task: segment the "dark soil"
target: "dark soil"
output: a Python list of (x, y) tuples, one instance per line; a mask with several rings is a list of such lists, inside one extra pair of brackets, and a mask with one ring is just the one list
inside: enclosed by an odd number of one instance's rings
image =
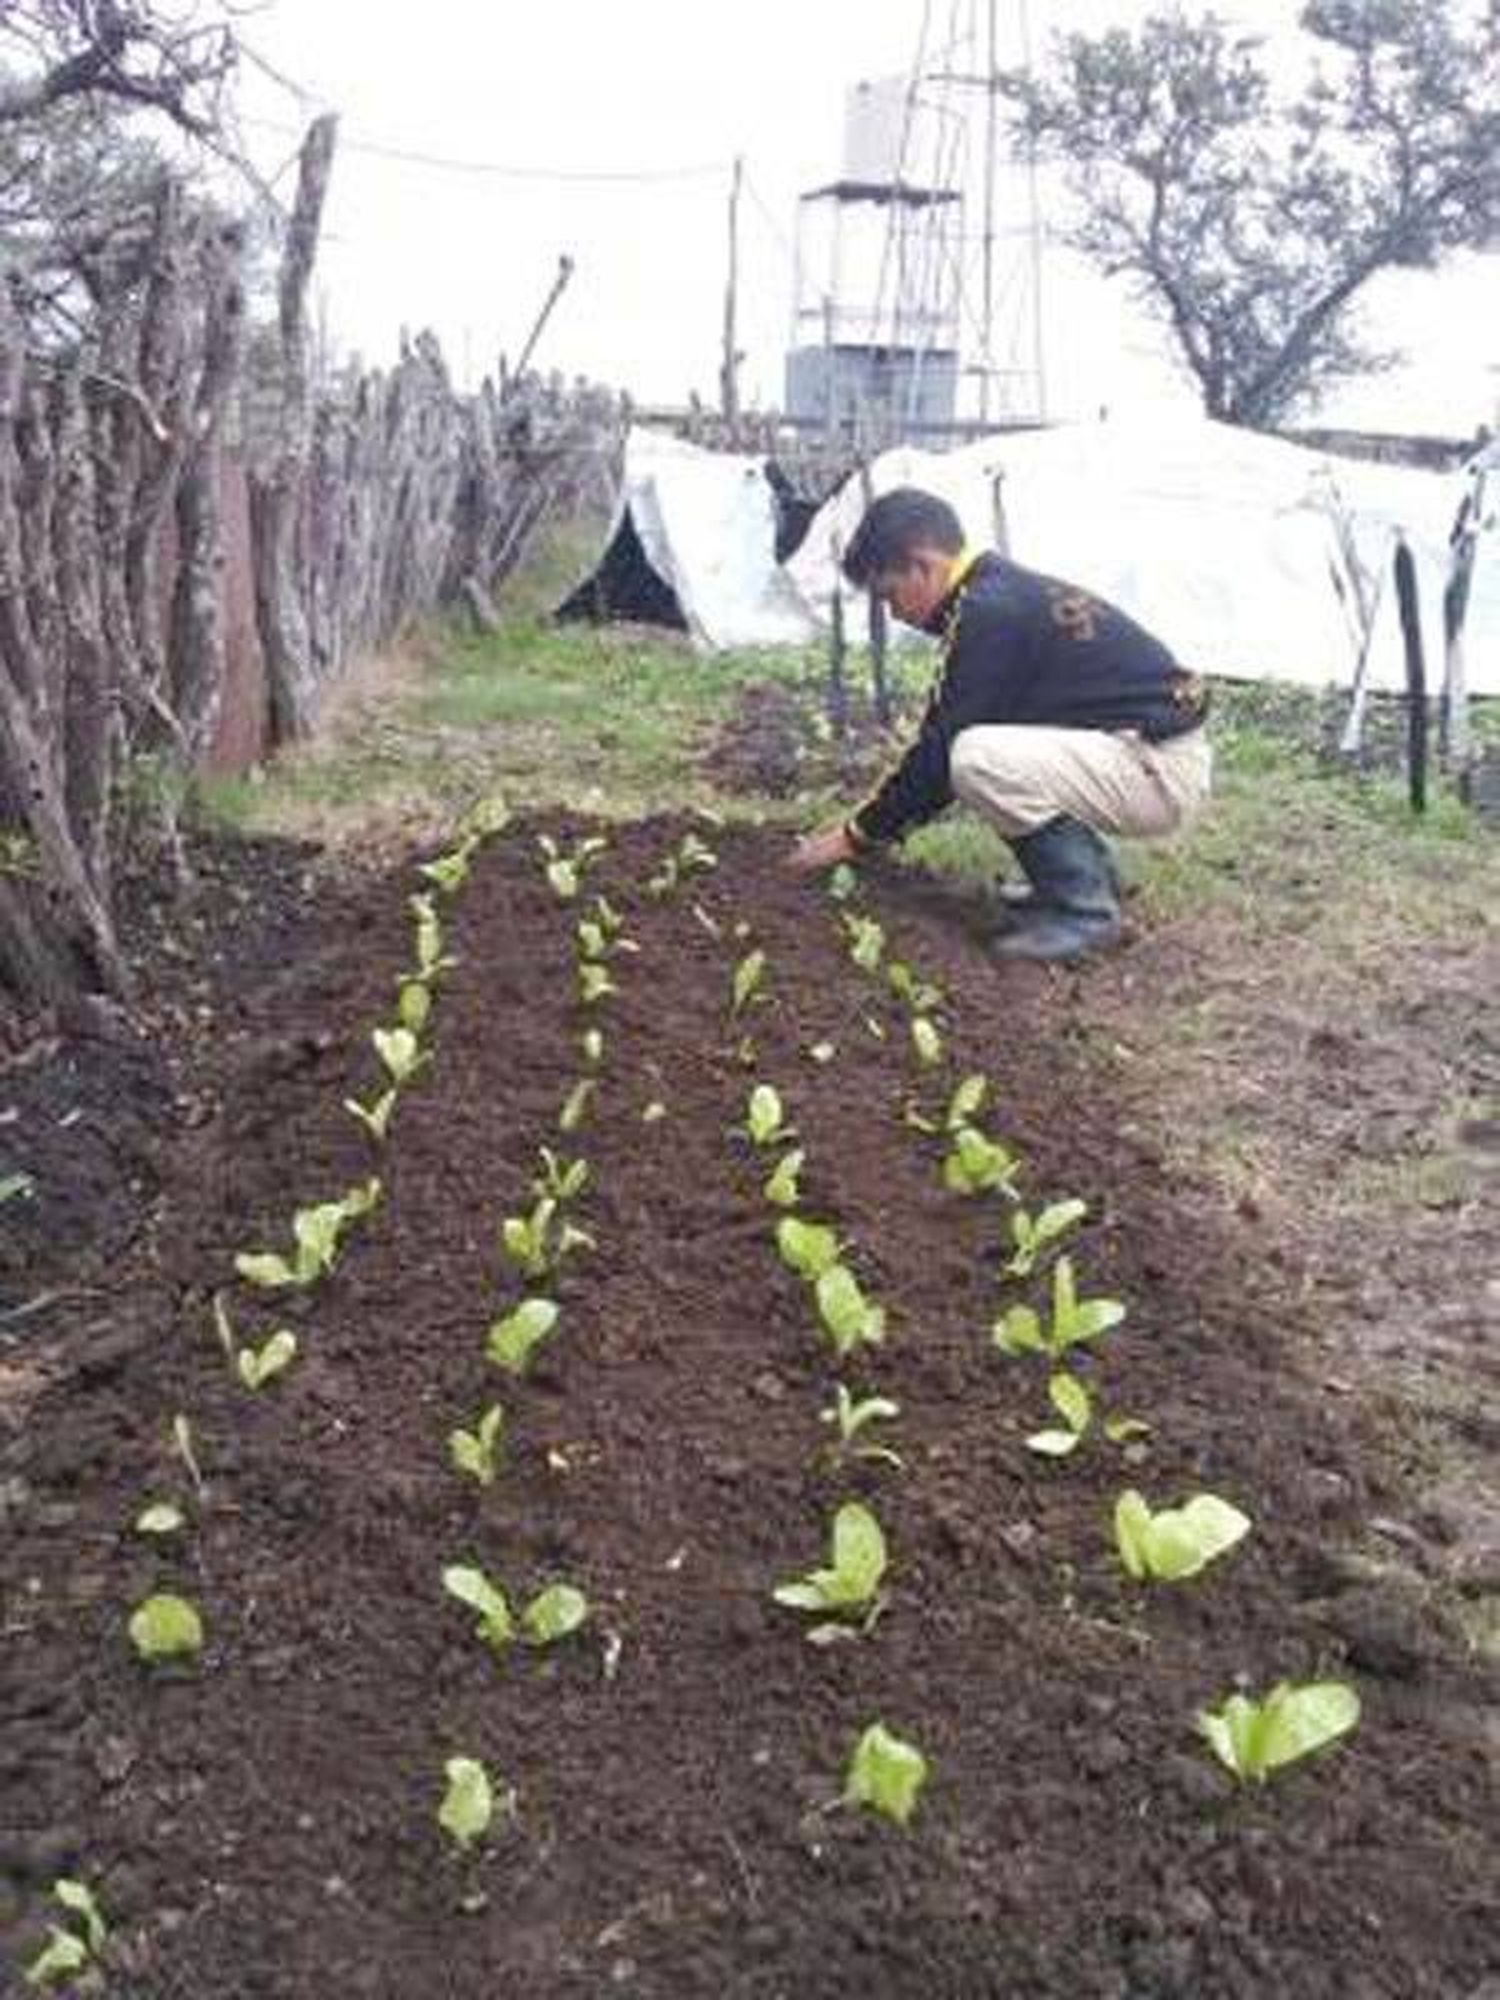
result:
[[(372, 1154), (339, 1100), (375, 1082), (366, 1030), (388, 1013), (408, 945), (407, 876), (308, 895), (297, 855), (220, 857), (225, 923), (188, 949), (170, 1006), (207, 1013), (100, 1058), (60, 1050), (4, 1077), (6, 1104), (61, 1076), (98, 1121), (108, 1076), (141, 1132), (58, 1234), (0, 1269), (12, 1305), (67, 1294), (0, 1329), (4, 1622), (0, 1917), (19, 1956), (35, 1947), (51, 1879), (83, 1875), (113, 1921), (107, 1992), (142, 2000), (341, 1995), (955, 1996), (1469, 2000), (1500, 1967), (1492, 1676), (1463, 1654), (1437, 1605), (1375, 1590), (1348, 1552), (1398, 1494), (1359, 1400), (1302, 1368), (1303, 1306), (1286, 1251), (1206, 1211), (1101, 1099), (1085, 1036), (1087, 978), (989, 968), (960, 930), (894, 880), (871, 886), (895, 948), (948, 990), (946, 1084), (983, 1067), (1033, 1201), (1076, 1192), (1092, 1207), (1077, 1254), (1088, 1289), (1128, 1300), (1129, 1320), (1083, 1364), (1105, 1403), (1154, 1426), (1142, 1463), (1095, 1438), (1068, 1464), (1042, 1464), (1020, 1442), (1045, 1419), (1045, 1371), (995, 1353), (997, 1210), (944, 1192), (934, 1149), (902, 1117), (920, 1082), (899, 1011), (851, 966), (822, 893), (786, 879), (767, 836), (711, 832), (722, 866), (663, 903), (637, 890), (681, 825), (618, 832), (597, 874), (642, 950), (618, 961), (602, 1082), (577, 1141), (559, 1140), (555, 1116), (579, 1066), (570, 923), (515, 829), (482, 855), (448, 922), (459, 963), (437, 1006), (431, 1066), (402, 1101), (379, 1165), (386, 1197), (324, 1287), (279, 1311), (231, 1284), (233, 1253), (284, 1242), (292, 1209), (365, 1176)], [(873, 1366), (845, 1376), (896, 1397), (903, 1469), (834, 1473), (818, 1458), (835, 1371), (800, 1286), (774, 1256), (760, 1162), (733, 1129), (756, 1075), (778, 1083), (807, 1151), (806, 1208), (837, 1223), (891, 1325)], [(598, 1242), (562, 1278), (560, 1328), (531, 1379), (516, 1387), (484, 1360), (486, 1326), (519, 1295), (496, 1250), (500, 1218), (523, 1205), (540, 1140), (587, 1153), (595, 1173), (579, 1215)], [(1340, 1749), (1240, 1795), (1193, 1736), (1193, 1711), (1235, 1686), (1330, 1672), (1359, 1685), (1365, 1720)], [(1207, 1485), (1255, 1516), (1250, 1541), (1197, 1583), (1143, 1593), (1123, 1583), (1108, 1543), (1109, 1507), (1127, 1480), (1161, 1504)], [(891, 1541), (890, 1604), (870, 1638), (817, 1651), (770, 1589), (822, 1559), (832, 1508), (862, 1492)], [(521, 1595), (560, 1577), (587, 1589), (592, 1625), (550, 1654), (492, 1658), (438, 1582), (444, 1564), (473, 1560)], [(831, 1808), (852, 1741), (876, 1717), (923, 1747), (933, 1776), (909, 1830)], [(516, 1814), (467, 1860), (448, 1852), (434, 1822), (445, 1757), (477, 1755), (516, 1793)], [(147, 1672), (131, 1659), (123, 1621), (151, 1588), (184, 1589), (203, 1609), (209, 1644), (196, 1669)], [(295, 1324), (303, 1349), (288, 1376), (253, 1398), (228, 1376), (211, 1332), (210, 1295), (223, 1284), (243, 1338)], [(498, 1396), (510, 1414), (508, 1463), (486, 1493), (449, 1470), (445, 1435)], [(769, 958), (769, 999), (732, 1025), (726, 1001), (742, 923)], [(193, 1517), (184, 1537), (149, 1546), (129, 1525), (151, 1497), (175, 1497)], [(197, 1500), (168, 1439), (173, 1412), (189, 1413), (208, 1488)]]

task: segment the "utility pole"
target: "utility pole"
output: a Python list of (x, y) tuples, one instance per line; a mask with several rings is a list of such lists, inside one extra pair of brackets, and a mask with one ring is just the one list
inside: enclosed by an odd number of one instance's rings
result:
[(739, 410), (738, 373), (741, 356), (737, 348), (737, 303), (739, 248), (738, 216), (743, 173), (743, 157), (737, 155), (734, 161), (728, 207), (728, 261), (723, 320), (723, 346), (720, 373), (720, 395), (721, 413), (727, 427), (732, 430), (738, 424)]
[[(1028, 130), (1027, 142), (1028, 228), (1030, 247), (1032, 325), (1037, 404), (1036, 417), (1044, 420), (1046, 416), (1046, 386), (1044, 354), (1042, 291), (1042, 231), (1039, 196), (1036, 140)], [(1029, 79), (1032, 63), (1032, 51), (1027, 0), (1017, 0), (1023, 70)]]

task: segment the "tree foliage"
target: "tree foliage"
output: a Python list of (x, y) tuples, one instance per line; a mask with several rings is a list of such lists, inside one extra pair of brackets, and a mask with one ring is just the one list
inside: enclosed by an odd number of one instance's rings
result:
[(1021, 136), (1063, 164), (1080, 213), (1061, 233), (1113, 274), (1123, 274), (1164, 321), (1214, 417), (1248, 425), (1271, 425), (1328, 382), (1399, 358), (1370, 351), (1351, 324), (1351, 306), (1370, 279), (1386, 269), (1431, 267), (1450, 248), (1486, 246), (1500, 237), (1500, 9), (1469, 0), (1307, 0), (1294, 49), (1301, 73), (1291, 84), (1267, 66), (1265, 45), (1211, 15), (1155, 14), (1137, 30), (1061, 37), (1037, 75), (1007, 78)]

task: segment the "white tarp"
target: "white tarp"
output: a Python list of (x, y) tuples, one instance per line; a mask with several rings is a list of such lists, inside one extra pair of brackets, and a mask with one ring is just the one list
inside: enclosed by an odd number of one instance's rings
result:
[[(972, 541), (987, 546), (997, 538), (997, 508), (1014, 559), (1098, 591), (1159, 635), (1187, 665), (1210, 673), (1319, 686), (1352, 682), (1361, 644), (1353, 563), (1381, 584), (1370, 658), (1371, 685), (1388, 688), (1404, 684), (1403, 657), (1389, 574), (1395, 528), (1404, 528), (1417, 561), (1429, 684), (1435, 691), (1442, 677), (1442, 596), (1448, 568), (1448, 534), (1464, 490), (1464, 477), (1337, 459), (1248, 431), (1175, 414), (1151, 424), (1115, 421), (993, 437), (944, 455), (901, 449), (881, 455), (871, 467), (875, 493), (908, 483), (941, 493), (955, 506)], [(863, 508), (860, 484), (852, 480), (822, 509), (788, 567), (809, 612), (824, 620), (835, 579), (834, 548), (847, 544)], [(1465, 636), (1469, 684), (1474, 692), (1500, 694), (1500, 536), (1492, 526), (1480, 544)], [(845, 607), (852, 631), (859, 631), (863, 607), (853, 599)], [(1500, 475), (1491, 475), (1491, 517)]]
[(622, 487), (606, 548), (628, 512), (650, 566), (675, 595), (694, 645), (706, 651), (805, 643), (815, 630), (792, 584), (775, 560), (776, 504), (761, 459), (709, 451), (666, 434), (634, 426), (627, 436)]

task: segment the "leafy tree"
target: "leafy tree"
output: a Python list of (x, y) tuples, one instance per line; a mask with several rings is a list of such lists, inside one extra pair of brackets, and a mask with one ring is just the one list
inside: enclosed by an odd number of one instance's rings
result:
[(1125, 274), (1163, 320), (1215, 418), (1252, 426), (1271, 425), (1330, 381), (1396, 360), (1366, 348), (1350, 325), (1350, 306), (1381, 270), (1432, 267), (1447, 249), (1484, 246), (1500, 239), (1500, 8), (1473, 0), (1307, 0), (1294, 46), (1301, 73), (1293, 88), (1267, 68), (1260, 39), (1237, 34), (1215, 16), (1155, 15), (1138, 29), (1059, 38), (1039, 74), (1007, 78), (1019, 133), (1063, 165), (1080, 213), (1063, 235), (1114, 274)]

